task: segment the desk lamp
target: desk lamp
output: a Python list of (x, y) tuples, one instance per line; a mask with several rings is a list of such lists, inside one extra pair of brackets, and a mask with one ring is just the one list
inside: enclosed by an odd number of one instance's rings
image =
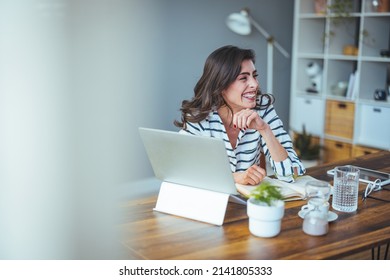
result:
[(226, 21), (227, 26), (234, 32), (240, 35), (249, 35), (251, 32), (251, 25), (262, 35), (266, 38), (267, 42), (267, 93), (273, 93), (273, 49), (274, 47), (287, 58), (289, 58), (288, 52), (269, 34), (250, 16), (248, 9), (243, 9), (238, 13), (233, 13), (229, 15)]

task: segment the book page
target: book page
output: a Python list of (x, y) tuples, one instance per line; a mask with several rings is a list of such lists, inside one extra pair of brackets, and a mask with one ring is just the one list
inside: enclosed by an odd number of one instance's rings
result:
[[(299, 200), (305, 198), (305, 186), (308, 181), (318, 180), (308, 175), (304, 175), (296, 178), (294, 183), (289, 183), (273, 178), (265, 177), (262, 182), (268, 182), (273, 185), (277, 186), (281, 188), (281, 192), (285, 198), (286, 201), (293, 200)], [(249, 197), (251, 192), (259, 186), (244, 185), (236, 184), (237, 189), (243, 196)]]

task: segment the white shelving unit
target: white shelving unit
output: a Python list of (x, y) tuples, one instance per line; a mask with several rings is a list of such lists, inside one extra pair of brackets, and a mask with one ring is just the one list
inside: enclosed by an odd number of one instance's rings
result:
[[(349, 16), (344, 18), (339, 24), (335, 24), (335, 15), (328, 11), (323, 14), (315, 13), (314, 0), (295, 0), (294, 28), (293, 43), (291, 88), (290, 125), (291, 132), (301, 132), (304, 124), (308, 132), (320, 138), (321, 143), (331, 140), (337, 141), (354, 146), (364, 146), (372, 148), (390, 150), (390, 96), (387, 96), (387, 101), (374, 101), (374, 92), (378, 89), (387, 90), (389, 84), (390, 58), (381, 56), (381, 50), (390, 48), (390, 12), (377, 12), (372, 10), (371, 6), (372, 0), (353, 0)], [(353, 107), (349, 109), (348, 114), (353, 114), (353, 133), (351, 137), (340, 136), (329, 133), (329, 118), (334, 117), (329, 114), (331, 102), (340, 102), (340, 108), (346, 104)], [(306, 90), (311, 87), (311, 80), (306, 73), (307, 65), (313, 61), (322, 67), (322, 85), (318, 93), (310, 93)], [(332, 86), (341, 81), (349, 82), (350, 75), (356, 71), (357, 73), (354, 84), (355, 94), (351, 96), (337, 96), (332, 93)], [(358, 47), (357, 55), (345, 55), (343, 50), (346, 45), (352, 45)], [(328, 0), (326, 5), (330, 6), (334, 0)], [(339, 125), (344, 125), (342, 120)]]

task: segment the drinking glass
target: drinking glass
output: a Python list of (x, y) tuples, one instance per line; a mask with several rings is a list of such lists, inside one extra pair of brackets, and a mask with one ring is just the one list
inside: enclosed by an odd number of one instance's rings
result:
[(357, 210), (358, 202), (358, 196), (359, 182), (360, 170), (353, 166), (348, 165), (344, 166), (339, 166), (335, 168), (334, 179), (334, 185), (332, 203), (332, 208), (338, 211), (345, 212), (352, 212)]
[(324, 181), (318, 180), (314, 180), (306, 183), (305, 190), (307, 199), (312, 199), (314, 198), (322, 200), (324, 202), (329, 200), (331, 192), (331, 189), (329, 183)]

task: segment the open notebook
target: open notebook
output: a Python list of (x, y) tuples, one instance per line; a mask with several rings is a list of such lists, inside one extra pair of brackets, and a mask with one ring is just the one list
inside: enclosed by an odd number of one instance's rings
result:
[[(268, 177), (265, 177), (262, 182), (267, 182), (280, 187), (282, 194), (285, 198), (285, 201), (300, 200), (305, 199), (305, 187), (307, 182), (312, 181), (316, 179), (308, 175), (304, 175), (296, 178), (294, 183), (289, 183), (276, 179)], [(248, 198), (250, 194), (257, 186), (246, 185), (236, 184), (237, 190), (244, 196)]]

